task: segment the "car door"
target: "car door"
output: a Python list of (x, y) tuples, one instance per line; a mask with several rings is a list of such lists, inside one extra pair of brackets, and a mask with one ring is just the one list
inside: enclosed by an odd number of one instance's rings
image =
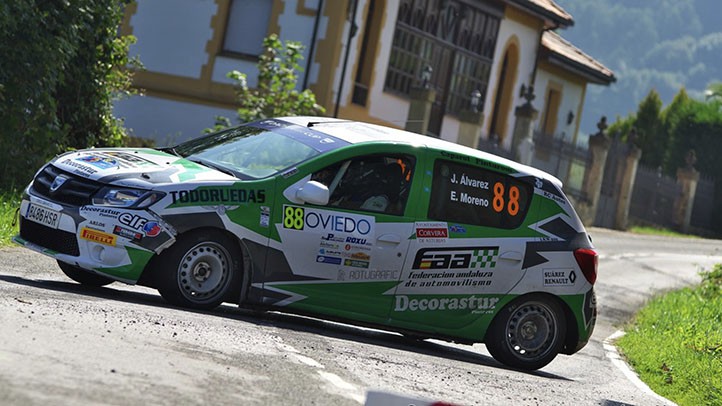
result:
[(523, 276), (522, 264), (527, 240), (536, 236), (525, 216), (530, 207), (533, 187), (514, 178), (501, 165), (461, 155), (430, 151), (423, 190), (427, 192), (420, 200), (419, 215), (413, 229), (414, 238), (410, 242), (408, 257), (396, 292), (392, 313), (393, 322), (400, 327), (426, 330), (449, 335), (459, 335), (459, 329), (467, 328), (484, 315), (493, 315), (504, 297)]
[[(279, 240), (277, 248), (288, 265), (289, 272), (273, 275), (269, 272), (265, 288), (269, 295), (281, 295), (282, 299), (274, 304), (301, 310), (364, 321), (382, 323), (387, 320), (393, 296), (393, 291), (400, 277), (414, 224), (411, 215), (418, 192), (415, 188), (416, 149), (406, 146), (391, 145), (379, 150), (372, 147), (347, 151), (310, 166), (292, 182), (281, 186), (280, 192), (283, 196), (273, 210), (279, 215), (275, 219)], [(327, 204), (314, 204), (297, 199), (298, 191), (308, 186), (310, 182), (319, 182), (329, 189), (329, 199)]]

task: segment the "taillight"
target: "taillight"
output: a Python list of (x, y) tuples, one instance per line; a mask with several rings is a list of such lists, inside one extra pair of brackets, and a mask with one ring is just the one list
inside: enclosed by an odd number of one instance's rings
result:
[(596, 280), (597, 276), (598, 260), (598, 254), (594, 250), (581, 248), (574, 251), (574, 255), (577, 262), (583, 274), (590, 284), (594, 284)]

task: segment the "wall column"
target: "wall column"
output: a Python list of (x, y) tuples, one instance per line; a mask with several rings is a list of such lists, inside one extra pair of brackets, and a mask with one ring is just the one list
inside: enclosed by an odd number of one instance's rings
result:
[(459, 117), (460, 121), (459, 134), (457, 143), (466, 146), (473, 148), (477, 148), (479, 142), (479, 138), (484, 120), (484, 114), (481, 112), (470, 110), (462, 110)]
[(578, 214), (585, 225), (591, 226), (595, 221), (597, 209), (606, 163), (611, 141), (605, 132), (607, 126), (606, 121), (606, 117), (602, 117), (600, 121), (597, 125), (599, 131), (589, 138), (589, 144), (590, 162), (586, 170), (582, 190), (585, 201), (578, 203)]
[(512, 142), (512, 151), (518, 162), (527, 165), (531, 164), (534, 154), (533, 125), (538, 116), (538, 112), (533, 106), (531, 102), (535, 98), (533, 86), (525, 87), (522, 84), (522, 97), (527, 101), (515, 109), (515, 114), (516, 118), (514, 128)]
[(639, 160), (642, 154), (642, 150), (632, 143), (634, 135), (630, 134), (630, 138), (627, 151), (620, 163), (621, 167), (618, 173), (621, 174), (621, 179), (619, 196), (617, 201), (617, 205), (614, 225), (616, 229), (624, 230), (628, 227), (629, 210)]
[(698, 171), (693, 167), (696, 162), (696, 154), (694, 150), (689, 150), (685, 158), (686, 162), (686, 166), (677, 170), (677, 183), (680, 185), (681, 193), (675, 203), (675, 217), (674, 222), (683, 233), (689, 233), (691, 217), (696, 190), (700, 175)]
[(418, 133), (423, 135), (427, 135), (428, 127), (430, 119), (431, 109), (433, 103), (436, 97), (436, 91), (430, 88), (423, 87), (419, 88), (412, 88), (410, 94), (410, 102), (405, 129), (412, 132)]

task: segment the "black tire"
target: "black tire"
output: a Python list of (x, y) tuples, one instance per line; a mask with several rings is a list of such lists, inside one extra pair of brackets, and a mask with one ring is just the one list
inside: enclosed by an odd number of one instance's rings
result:
[(486, 335), (485, 344), (491, 355), (498, 361), (513, 368), (525, 370), (535, 370), (543, 367), (552, 361), (562, 349), (566, 331), (566, 320), (559, 304), (555, 299), (545, 295), (531, 294), (516, 299), (504, 307), (496, 316), (492, 322)]
[(240, 260), (235, 254), (237, 250), (231, 240), (220, 232), (209, 230), (203, 230), (180, 236), (175, 244), (162, 253), (160, 257), (154, 262), (158, 266), (152, 271), (157, 273), (155, 278), (161, 296), (169, 303), (183, 307), (206, 310), (215, 308), (223, 302), (230, 289), (240, 280), (241, 269)]
[(97, 287), (101, 287), (113, 283), (113, 279), (103, 276), (73, 265), (61, 261), (57, 261), (60, 268), (65, 275), (71, 279), (83, 285)]

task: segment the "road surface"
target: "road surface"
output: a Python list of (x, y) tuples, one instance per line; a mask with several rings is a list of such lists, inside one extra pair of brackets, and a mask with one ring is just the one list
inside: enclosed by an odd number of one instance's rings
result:
[(282, 404), (327, 405), (363, 405), (369, 390), (389, 392), (419, 399), (442, 401), (463, 405), (658, 405), (666, 402), (636, 385), (611, 359), (603, 344), (653, 293), (698, 282), (700, 270), (722, 262), (722, 241), (641, 236), (601, 229), (590, 230), (601, 257), (597, 291), (600, 314), (592, 341), (574, 356), (560, 356), (540, 371), (528, 373), (507, 369), (491, 358), (483, 345), (465, 346), (436, 341), (412, 341), (397, 334), (273, 312), (257, 313), (225, 305), (213, 312), (194, 312), (168, 307), (154, 290), (115, 283), (103, 288), (85, 288), (65, 278), (52, 259), (21, 248), (0, 248), (0, 405), (136, 405), (141, 403), (162, 405), (225, 404), (261, 405)]

